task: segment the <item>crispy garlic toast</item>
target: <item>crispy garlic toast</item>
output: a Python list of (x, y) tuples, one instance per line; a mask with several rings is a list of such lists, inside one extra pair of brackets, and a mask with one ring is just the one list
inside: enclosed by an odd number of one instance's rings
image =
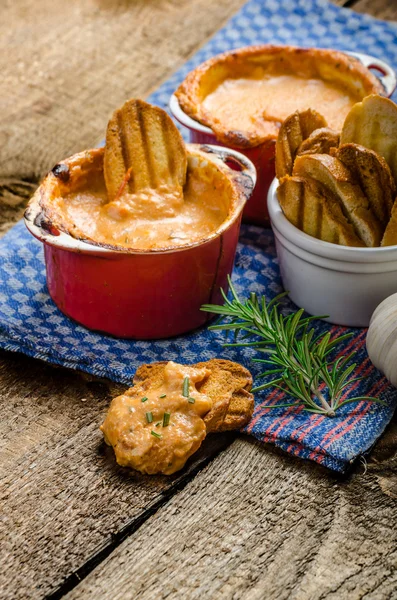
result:
[(304, 178), (312, 179), (319, 183), (339, 201), (343, 212), (347, 220), (351, 222), (359, 238), (369, 247), (379, 246), (383, 233), (383, 229), (363, 192), (349, 170), (337, 158), (324, 154), (314, 154), (296, 157), (292, 175)]
[(376, 95), (370, 95), (363, 99), (363, 101), (354, 105), (346, 117), (341, 134), (341, 144), (352, 143), (359, 144), (381, 155), (389, 165), (391, 171), (395, 182), (397, 183), (397, 107), (395, 103), (384, 97)]
[(108, 124), (106, 135), (106, 142), (104, 158), (104, 175), (109, 201), (115, 200), (125, 192), (138, 193), (148, 189), (167, 188), (181, 192), (186, 179), (187, 161), (187, 152), (181, 135), (172, 120), (164, 110), (137, 99), (133, 99), (128, 101), (119, 109), (114, 112)]
[(339, 147), (339, 133), (326, 127), (323, 127), (315, 130), (301, 143), (297, 151), (297, 156), (308, 154), (330, 154), (331, 149)]
[[(197, 385), (197, 390), (213, 399), (213, 409), (204, 417), (207, 433), (239, 429), (248, 423), (251, 418), (254, 407), (254, 398), (250, 391), (252, 384), (252, 377), (249, 371), (239, 364), (231, 361), (220, 359), (212, 359), (205, 362), (198, 363), (190, 366), (198, 368), (205, 367), (210, 369), (211, 373), (203, 383)], [(143, 365), (138, 368), (133, 379), (133, 385), (140, 385), (142, 389), (157, 388), (162, 384), (164, 369), (167, 362), (163, 361)]]
[(396, 193), (396, 187), (389, 167), (385, 160), (377, 153), (358, 144), (349, 143), (341, 145), (335, 153), (335, 157), (339, 159), (349, 170), (360, 186), (368, 200), (371, 207), (378, 220), (385, 226), (389, 221)]
[(301, 112), (297, 111), (285, 119), (280, 128), (276, 144), (276, 175), (279, 180), (286, 175), (291, 175), (296, 154), (303, 141), (308, 138), (313, 131), (328, 126), (324, 117), (314, 110), (310, 109)]
[(386, 246), (397, 245), (397, 201), (395, 201), (393, 207), (390, 219), (387, 225), (381, 242), (381, 246)]
[(321, 240), (332, 243), (353, 246), (364, 246), (363, 242), (357, 235), (352, 225), (344, 215), (338, 200), (333, 194), (325, 190), (322, 185), (311, 179), (286, 176), (281, 181), (278, 190), (278, 196), (281, 208), (289, 221), (302, 231)]

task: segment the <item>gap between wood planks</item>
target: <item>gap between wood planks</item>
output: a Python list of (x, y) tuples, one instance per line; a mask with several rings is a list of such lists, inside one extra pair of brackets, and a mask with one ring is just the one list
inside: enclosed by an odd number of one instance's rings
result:
[(160, 497), (151, 503), (144, 511), (120, 528), (116, 534), (112, 534), (112, 538), (110, 542), (106, 543), (89, 558), (80, 567), (70, 574), (58, 588), (49, 594), (45, 596), (46, 600), (59, 600), (65, 595), (71, 591), (84, 579), (122, 543), (125, 539), (133, 534), (152, 516), (163, 506), (178, 492), (184, 489), (195, 477), (204, 468), (234, 441), (238, 433), (232, 432), (210, 436), (214, 442), (214, 447), (209, 455), (202, 460), (188, 468), (180, 480), (161, 493)]

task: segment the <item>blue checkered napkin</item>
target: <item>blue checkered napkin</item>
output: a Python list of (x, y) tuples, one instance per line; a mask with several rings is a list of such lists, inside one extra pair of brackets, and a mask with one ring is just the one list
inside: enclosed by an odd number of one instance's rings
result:
[[(221, 346), (222, 336), (203, 329), (179, 338), (152, 342), (119, 340), (89, 331), (71, 321), (60, 312), (50, 299), (46, 288), (42, 246), (27, 231), (23, 223), (19, 223), (0, 241), (0, 347), (118, 381), (128, 383), (139, 364), (165, 359), (188, 363), (220, 357), (236, 360), (250, 368), (254, 376), (258, 374), (257, 365), (250, 362), (251, 350), (224, 351)], [(151, 96), (150, 102), (166, 107), (171, 94), (191, 69), (214, 54), (245, 45), (270, 42), (338, 48), (371, 53), (397, 67), (397, 26), (383, 22), (339, 8), (322, 0), (252, 0), (181, 69)], [(345, 406), (337, 417), (331, 419), (292, 409), (268, 409), (269, 405), (281, 403), (282, 393), (271, 389), (257, 396), (253, 419), (245, 431), (260, 440), (274, 443), (289, 453), (316, 461), (336, 471), (344, 472), (355, 459), (370, 448), (389, 422), (397, 402), (397, 394), (371, 365), (365, 351), (364, 330), (354, 330), (354, 338), (345, 343), (342, 352), (357, 349), (358, 373), (365, 378), (347, 393), (354, 395), (377, 395), (386, 401), (386, 407), (365, 402)], [(243, 226), (232, 280), (242, 297), (250, 292), (265, 293), (270, 298), (281, 290), (277, 261), (271, 232), (255, 227)], [(342, 329), (318, 322), (318, 332), (331, 329), (332, 336), (341, 333)], [(286, 300), (285, 311), (296, 308)]]
[[(42, 248), (41, 243), (28, 234), (23, 223), (19, 223), (5, 236), (0, 245), (0, 346), (9, 350), (23, 352), (27, 355), (129, 384), (137, 367), (143, 363), (166, 359), (187, 363), (191, 363), (218, 357), (228, 358), (240, 362), (250, 369), (255, 377), (259, 372), (258, 365), (250, 361), (253, 352), (248, 349), (224, 350), (221, 345), (224, 340), (222, 333), (211, 333), (205, 328), (179, 338), (151, 342), (119, 340), (87, 330), (71, 321), (58, 310), (47, 293)], [(257, 395), (253, 417), (245, 431), (260, 440), (273, 443), (292, 454), (313, 460), (337, 471), (345, 471), (353, 460), (372, 446), (390, 420), (397, 402), (397, 390), (393, 389), (370, 363), (365, 350), (365, 330), (356, 329), (353, 338), (344, 343), (340, 351), (346, 354), (354, 348), (357, 352), (357, 375), (364, 375), (364, 380), (347, 391), (347, 396), (377, 395), (387, 402), (387, 407), (364, 402), (344, 406), (336, 418), (331, 419), (294, 409), (269, 409), (270, 405), (283, 403), (283, 392), (270, 389)], [(265, 293), (269, 299), (282, 290), (272, 232), (253, 226), (242, 226), (233, 279), (236, 289), (242, 298), (252, 292)], [(330, 330), (333, 337), (347, 330), (318, 321), (316, 326), (318, 332)], [(285, 300), (285, 311), (297, 309), (290, 301)]]

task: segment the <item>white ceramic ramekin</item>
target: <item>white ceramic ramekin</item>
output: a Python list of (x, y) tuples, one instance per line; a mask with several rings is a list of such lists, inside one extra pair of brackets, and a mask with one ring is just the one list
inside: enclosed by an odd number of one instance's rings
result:
[(374, 248), (362, 248), (343, 246), (321, 241), (302, 232), (286, 219), (282, 211), (277, 196), (278, 182), (275, 178), (269, 189), (268, 196), (268, 209), (276, 244), (277, 253), (283, 285), (296, 305), (303, 308), (312, 315), (327, 315), (326, 321), (340, 325), (364, 327), (368, 326), (371, 316), (375, 309), (384, 299), (397, 291), (397, 246)]

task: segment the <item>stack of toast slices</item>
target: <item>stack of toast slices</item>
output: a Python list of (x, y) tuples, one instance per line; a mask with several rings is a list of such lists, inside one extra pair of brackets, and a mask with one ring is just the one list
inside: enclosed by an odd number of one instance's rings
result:
[(397, 164), (397, 106), (386, 98), (373, 94), (354, 106), (346, 118), (341, 134), (329, 129), (323, 117), (311, 109), (293, 114), (286, 119), (280, 129), (276, 145), (276, 174), (279, 181), (278, 196), (281, 207), (288, 220), (306, 234), (327, 242), (348, 246), (365, 247), (397, 245), (397, 206), (396, 200)]

